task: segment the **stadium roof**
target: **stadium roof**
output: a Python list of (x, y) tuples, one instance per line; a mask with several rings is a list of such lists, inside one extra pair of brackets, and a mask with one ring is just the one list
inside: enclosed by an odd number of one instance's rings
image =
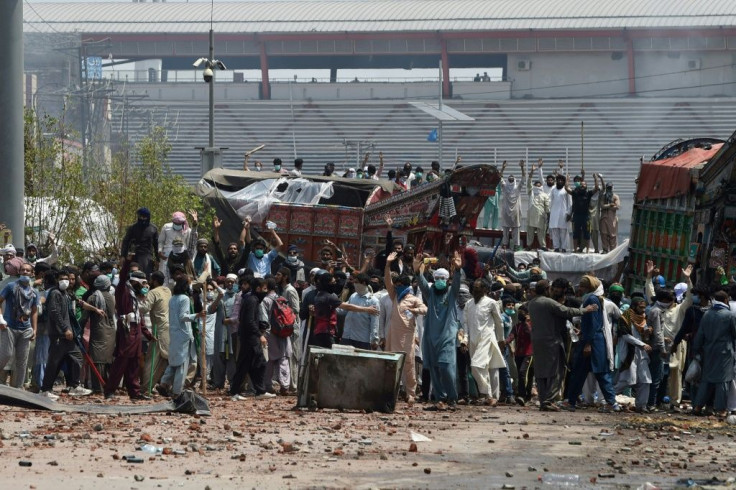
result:
[[(277, 33), (422, 32), (544, 30), (696, 29), (736, 26), (736, 0), (417, 0), (320, 0), (234, 2), (216, 1), (214, 8), (214, 29), (219, 33)], [(210, 3), (32, 3), (26, 2), (24, 14), (27, 31), (49, 33), (198, 33), (209, 29)]]

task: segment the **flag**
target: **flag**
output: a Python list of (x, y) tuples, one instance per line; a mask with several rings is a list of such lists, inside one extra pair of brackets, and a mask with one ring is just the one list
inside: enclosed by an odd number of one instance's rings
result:
[(427, 137), (427, 141), (432, 142), (436, 142), (438, 139), (438, 129), (435, 128), (430, 131)]

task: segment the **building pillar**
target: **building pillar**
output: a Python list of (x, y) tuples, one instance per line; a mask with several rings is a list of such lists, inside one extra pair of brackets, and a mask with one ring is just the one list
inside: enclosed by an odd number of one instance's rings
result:
[[(4, 0), (3, 5), (3, 15), (0, 15), (0, 64), (3, 68), (5, 79), (0, 85), (0, 152), (0, 170), (2, 174), (0, 181), (0, 223), (4, 223), (12, 233), (12, 240), (17, 248), (24, 248), (24, 144), (23, 89), (24, 66), (23, 61), (23, 0)], [(0, 246), (3, 241), (4, 233), (0, 238)]]
[(449, 69), (450, 71), (449, 62), (449, 58), (447, 50), (447, 43), (445, 39), (441, 39), (441, 55), (443, 74), (443, 85), (442, 89), (444, 98), (450, 98), (450, 82)]
[(262, 99), (266, 100), (270, 99), (270, 87), (269, 72), (268, 57), (267, 57), (265, 41), (260, 41), (260, 59), (262, 95)]

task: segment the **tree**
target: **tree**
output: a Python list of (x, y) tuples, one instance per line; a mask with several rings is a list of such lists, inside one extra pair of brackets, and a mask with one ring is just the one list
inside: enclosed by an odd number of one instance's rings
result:
[(56, 234), (62, 262), (70, 261), (79, 263), (90, 258), (111, 258), (117, 256), (127, 226), (135, 221), (137, 209), (144, 206), (150, 209), (152, 222), (160, 227), (171, 218), (173, 212), (193, 209), (199, 212), (201, 223), (210, 223), (213, 212), (206, 210), (203, 202), (184, 179), (170, 170), (167, 161), (171, 148), (164, 128), (156, 127), (131, 152), (127, 148), (113, 155), (111, 162), (90, 162), (91, 155), (105, 153), (88, 151), (88, 163), (85, 170), (82, 166), (81, 149), (64, 126), (64, 121), (47, 116), (40, 117), (28, 110), (25, 119), (26, 239), (42, 247), (49, 232)]

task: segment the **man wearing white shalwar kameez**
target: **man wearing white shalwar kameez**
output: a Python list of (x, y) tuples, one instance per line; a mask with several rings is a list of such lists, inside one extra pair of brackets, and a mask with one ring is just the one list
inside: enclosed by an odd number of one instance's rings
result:
[(502, 353), (498, 345), (496, 331), (503, 333), (503, 326), (497, 302), (487, 296), (489, 289), (487, 283), (479, 279), (474, 282), (472, 292), (473, 298), (466, 303), (464, 310), (465, 324), (472, 374), (477, 383), (480, 396), (489, 402), (492, 400), (491, 389), (492, 371), (506, 367)]
[(532, 165), (527, 184), (527, 191), (529, 198), (527, 222), (527, 234), (526, 243), (528, 248), (531, 248), (536, 233), (539, 248), (545, 249), (546, 245), (546, 238), (547, 216), (550, 211), (550, 196), (542, 189), (542, 180), (537, 180), (532, 185), (533, 176), (535, 168)]
[[(503, 232), (503, 246), (508, 247), (510, 240), (510, 235), (513, 235), (513, 244), (516, 249), (520, 246), (520, 231), (521, 209), (520, 194), (521, 190), (519, 182), (511, 175), (506, 179), (502, 178), (506, 167), (506, 161), (504, 161), (500, 172), (501, 178), (500, 185), (502, 189), (501, 204), (501, 224)], [(526, 175), (523, 159), (520, 163), (522, 183)]]
[(567, 250), (568, 244), (568, 217), (571, 211), (571, 198), (565, 189), (566, 178), (559, 174), (556, 178), (556, 186), (550, 191), (550, 207), (549, 230), (553, 245), (554, 250), (558, 252)]

